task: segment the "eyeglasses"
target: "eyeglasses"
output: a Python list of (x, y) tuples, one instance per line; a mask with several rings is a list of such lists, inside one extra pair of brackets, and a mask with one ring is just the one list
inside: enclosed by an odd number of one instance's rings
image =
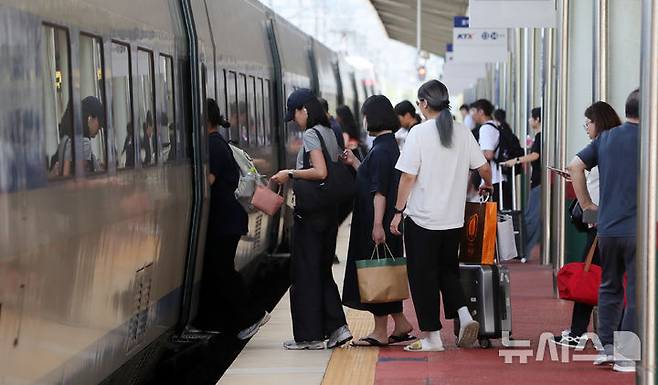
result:
[(426, 100), (424, 99), (420, 99), (416, 101), (416, 105), (420, 107), (421, 103), (422, 102)]
[(587, 131), (592, 123), (594, 123), (590, 120), (586, 120), (583, 125), (584, 129)]

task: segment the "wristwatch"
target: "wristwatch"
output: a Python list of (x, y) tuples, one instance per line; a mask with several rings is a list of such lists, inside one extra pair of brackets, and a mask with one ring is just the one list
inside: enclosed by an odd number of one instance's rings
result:
[(403, 214), (405, 209), (406, 209), (406, 205), (405, 208), (399, 209), (396, 207), (394, 207), (394, 213), (397, 214)]
[(288, 175), (289, 179), (294, 179), (294, 171), (292, 170), (288, 170)]

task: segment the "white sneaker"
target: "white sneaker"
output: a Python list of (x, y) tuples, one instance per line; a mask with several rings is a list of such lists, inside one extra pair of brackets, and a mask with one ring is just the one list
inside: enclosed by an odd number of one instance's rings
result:
[(266, 311), (264, 316), (258, 321), (252, 325), (242, 330), (236, 335), (239, 340), (245, 340), (250, 338), (254, 336), (258, 332), (259, 328), (265, 325), (270, 319), (270, 314)]
[(613, 363), (615, 362), (614, 357), (613, 355), (609, 355), (604, 352), (601, 352), (593, 362), (594, 365), (598, 366), (600, 365)]
[(344, 325), (332, 332), (329, 339), (327, 343), (327, 348), (332, 349), (340, 346), (350, 341), (353, 337), (347, 325)]
[(297, 342), (294, 340), (290, 340), (283, 343), (283, 347), (288, 350), (325, 350), (325, 341), (303, 341)]
[(629, 373), (633, 373), (636, 372), (636, 363), (633, 361), (627, 360), (623, 360), (625, 361), (616, 361), (613, 366), (613, 370), (619, 372)]

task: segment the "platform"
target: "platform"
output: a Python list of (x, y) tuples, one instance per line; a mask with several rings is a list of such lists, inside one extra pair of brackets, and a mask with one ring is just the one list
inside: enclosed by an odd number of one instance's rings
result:
[[(506, 350), (499, 339), (494, 341), (491, 349), (457, 349), (452, 331), (452, 322), (443, 320), (444, 327), (442, 335), (446, 348), (446, 352), (430, 353), (410, 353), (403, 351), (402, 345), (383, 348), (358, 348), (347, 346), (331, 351), (284, 351), (281, 343), (292, 336), (288, 293), (283, 297), (273, 312), (271, 321), (248, 344), (218, 383), (222, 385), (314, 384), (331, 385), (417, 385), (438, 384), (461, 385), (474, 384), (537, 385), (572, 384), (629, 385), (634, 383), (634, 375), (613, 372), (610, 367), (594, 367), (591, 362), (574, 362), (572, 351), (564, 358), (559, 347), (552, 358), (547, 345), (542, 359), (537, 360), (540, 337), (544, 332), (558, 334), (570, 324), (572, 303), (552, 298), (552, 270), (534, 263), (510, 263), (513, 316), (513, 329), (512, 336), (514, 340), (531, 340), (530, 348), (512, 348), (516, 351), (532, 350), (526, 364), (521, 364), (518, 357), (509, 365), (500, 354)], [(348, 322), (356, 339), (368, 333), (373, 322), (369, 313), (347, 309)], [(344, 225), (339, 234), (338, 256), (344, 261), (346, 253), (349, 226)], [(417, 326), (412, 302), (406, 300), (404, 312)], [(343, 263), (334, 266), (334, 275), (341, 288), (344, 267)], [(593, 350), (589, 349), (579, 354), (592, 354)]]

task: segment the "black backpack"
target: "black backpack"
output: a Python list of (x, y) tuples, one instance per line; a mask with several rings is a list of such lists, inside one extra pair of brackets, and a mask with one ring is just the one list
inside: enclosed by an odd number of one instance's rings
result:
[[(524, 156), (525, 152), (521, 146), (518, 138), (509, 128), (497, 126), (494, 122), (484, 123), (494, 127), (499, 131), (499, 142), (495, 151), (498, 151), (498, 156), (493, 160), (499, 164), (509, 160)], [(512, 176), (512, 168), (502, 167), (503, 174), (507, 176)], [(515, 174), (518, 175), (522, 173), (522, 167), (515, 167)]]

